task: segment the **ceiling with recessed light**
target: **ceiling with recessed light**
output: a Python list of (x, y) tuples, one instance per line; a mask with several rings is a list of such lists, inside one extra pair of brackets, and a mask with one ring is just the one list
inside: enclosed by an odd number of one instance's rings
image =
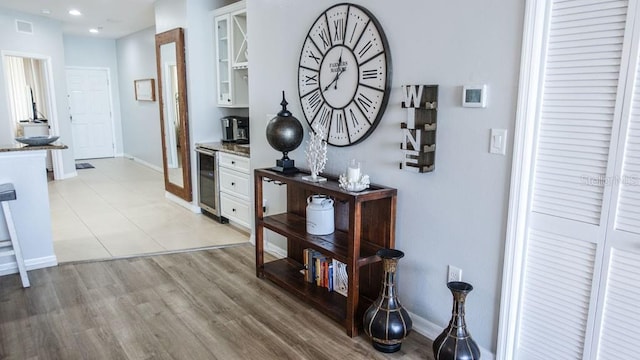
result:
[[(0, 11), (4, 8), (53, 19), (61, 21), (64, 34), (116, 39), (144, 29), (154, 25), (155, 21), (154, 12), (154, 0), (0, 0)], [(70, 15), (69, 10), (78, 10), (82, 15)], [(97, 33), (89, 32), (91, 28), (99, 31)]]

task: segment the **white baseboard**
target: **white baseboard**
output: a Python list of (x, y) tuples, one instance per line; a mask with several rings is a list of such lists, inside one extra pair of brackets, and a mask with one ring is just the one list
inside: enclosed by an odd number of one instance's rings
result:
[(146, 161), (133, 156), (125, 153), (124, 152), (121, 156), (127, 158), (141, 164), (159, 172), (163, 173), (163, 169), (162, 168), (150, 163)]
[(78, 175), (77, 171), (75, 170), (73, 171), (68, 173), (64, 173), (61, 178), (55, 180), (62, 180), (77, 177)]
[[(57, 266), (58, 264), (56, 256), (52, 255), (53, 256), (41, 257), (43, 258), (27, 259), (25, 261), (25, 266), (28, 270), (32, 270), (49, 267)], [(0, 276), (5, 275), (19, 273), (17, 265), (18, 264), (14, 261), (6, 263), (0, 264)]]
[(283, 249), (268, 242), (265, 242), (265, 251), (277, 257), (278, 258), (286, 258), (287, 256), (287, 251)]
[[(265, 251), (278, 258), (283, 258), (287, 257), (287, 252), (284, 248), (283, 250), (282, 248), (272, 244), (267, 241), (264, 241), (264, 251)], [(254, 245), (255, 247), (255, 233), (253, 230), (249, 238), (250, 243)]]
[[(263, 244), (264, 246), (264, 251), (280, 259), (282, 258), (286, 258), (287, 256), (287, 250), (273, 244), (269, 242), (265, 239)], [(255, 233), (252, 231), (249, 241), (255, 246)]]

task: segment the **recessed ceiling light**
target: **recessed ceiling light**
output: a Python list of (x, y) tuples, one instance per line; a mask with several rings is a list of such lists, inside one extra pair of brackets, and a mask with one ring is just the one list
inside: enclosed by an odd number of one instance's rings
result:
[(74, 9), (73, 9), (68, 11), (69, 14), (75, 16), (79, 16), (83, 14), (78, 10)]
[(89, 32), (94, 33), (99, 33), (99, 30), (95, 28), (91, 28), (90, 30), (89, 28)]
[(47, 15), (51, 14), (51, 11), (48, 9), (42, 9), (41, 12), (42, 14)]

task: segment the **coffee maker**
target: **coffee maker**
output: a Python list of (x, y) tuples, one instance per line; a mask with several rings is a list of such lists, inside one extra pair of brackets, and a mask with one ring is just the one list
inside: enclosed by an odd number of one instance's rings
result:
[(222, 142), (228, 143), (247, 144), (249, 143), (249, 118), (240, 116), (227, 116), (222, 118), (221, 117), (222, 133)]

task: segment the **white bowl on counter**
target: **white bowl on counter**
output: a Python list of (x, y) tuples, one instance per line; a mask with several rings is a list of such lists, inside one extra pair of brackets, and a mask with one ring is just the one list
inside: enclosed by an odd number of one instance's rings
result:
[(54, 142), (59, 139), (59, 136), (49, 135), (45, 135), (41, 136), (19, 137), (15, 137), (15, 140), (21, 143), (33, 146), (41, 146), (48, 145)]

